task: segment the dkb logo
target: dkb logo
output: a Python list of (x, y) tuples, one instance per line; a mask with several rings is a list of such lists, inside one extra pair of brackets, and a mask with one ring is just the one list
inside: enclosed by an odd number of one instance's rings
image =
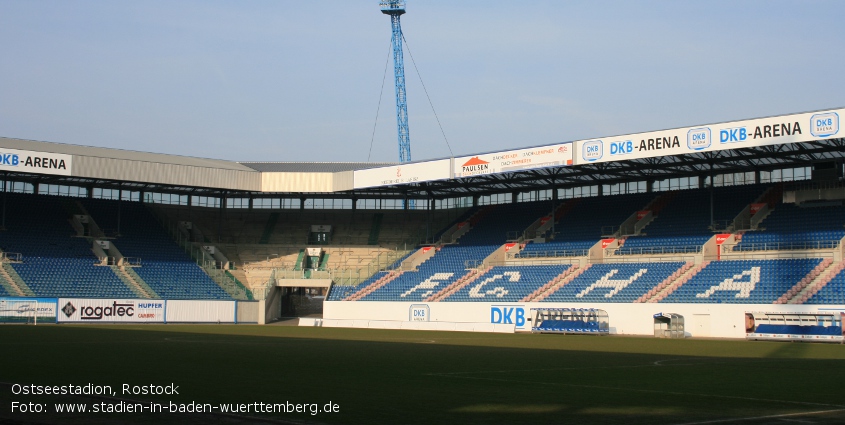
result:
[(585, 142), (582, 146), (582, 155), (583, 159), (590, 162), (595, 161), (602, 158), (603, 154), (603, 144), (601, 140), (596, 140), (594, 141)]
[(525, 311), (523, 307), (495, 306), (491, 306), (491, 323), (498, 324), (513, 324), (518, 328), (525, 326)]

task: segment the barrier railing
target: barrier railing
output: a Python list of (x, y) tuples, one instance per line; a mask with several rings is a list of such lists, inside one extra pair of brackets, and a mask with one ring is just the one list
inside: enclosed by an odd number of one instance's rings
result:
[(139, 257), (123, 257), (123, 261), (122, 265), (126, 267), (138, 267), (142, 266), (141, 258)]
[(702, 245), (690, 245), (686, 246), (654, 247), (628, 248), (623, 247), (618, 249), (612, 248), (605, 251), (607, 255), (645, 255), (668, 254), (681, 254), (698, 253), (702, 251)]
[(115, 259), (115, 257), (110, 256), (106, 256), (104, 257), (98, 257), (98, 259), (92, 264), (95, 266), (109, 266), (116, 265), (117, 263)]
[(22, 262), (22, 254), (20, 253), (6, 252), (0, 252), (0, 262), (12, 262), (17, 263)]
[(824, 249), (834, 249), (838, 247), (841, 241), (807, 241), (805, 242), (781, 242), (759, 243), (740, 243), (734, 247), (734, 251), (756, 251), (779, 250), (801, 250)]
[(521, 252), (516, 254), (510, 253), (506, 254), (508, 259), (525, 259), (538, 258), (561, 257), (576, 257), (588, 255), (590, 249), (573, 249), (571, 250), (558, 250)]

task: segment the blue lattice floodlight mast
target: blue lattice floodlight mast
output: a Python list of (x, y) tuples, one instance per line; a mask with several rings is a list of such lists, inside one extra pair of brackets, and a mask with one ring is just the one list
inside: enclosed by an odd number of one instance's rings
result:
[(411, 157), (407, 108), (403, 57), (402, 34), (400, 22), (400, 16), (405, 13), (405, 2), (400, 0), (388, 0), (380, 2), (381, 12), (391, 17), (392, 29), (392, 39), (394, 66), (398, 135), (399, 155), (400, 163), (411, 162)]

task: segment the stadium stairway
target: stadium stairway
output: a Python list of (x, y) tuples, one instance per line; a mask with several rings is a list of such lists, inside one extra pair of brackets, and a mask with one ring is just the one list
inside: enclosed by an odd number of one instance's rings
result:
[(838, 263), (829, 267), (829, 269), (822, 276), (821, 272), (817, 278), (800, 292), (787, 302), (789, 304), (804, 304), (818, 293), (822, 291), (827, 285), (845, 269), (845, 260), (843, 260)]
[(841, 305), (845, 304), (845, 270), (845, 261), (838, 264), (830, 273), (830, 278), (825, 277), (826, 282), (820, 285), (808, 295), (807, 301), (802, 299), (802, 304), (812, 304), (816, 305), (820, 304), (837, 305)]
[(441, 301), (457, 292), (466, 286), (477, 280), (478, 278), (492, 269), (492, 267), (488, 267), (483, 269), (471, 269), (463, 276), (451, 284), (447, 286), (440, 291), (434, 294), (427, 299), (426, 302), (434, 302)]
[(776, 304), (787, 304), (794, 300), (799, 298), (806, 293), (809, 288), (819, 283), (825, 276), (825, 272), (829, 270), (833, 264), (833, 260), (829, 258), (825, 259), (783, 295), (773, 302)]
[(581, 274), (590, 268), (591, 264), (587, 264), (584, 268), (580, 268), (575, 263), (554, 278), (530, 294), (523, 298), (520, 302), (537, 302), (541, 301), (576, 278)]
[(35, 294), (20, 277), (11, 266), (4, 262), (0, 268), (0, 284), (4, 288), (6, 293), (10, 296), (35, 296)]
[(456, 222), (442, 233), (437, 239), (438, 241), (438, 245), (448, 244), (457, 242), (463, 235), (467, 233), (479, 222), (497, 206), (495, 205), (491, 205), (469, 211), (465, 216), (465, 220)]
[(151, 288), (135, 273), (130, 274), (128, 271), (132, 269), (124, 266), (110, 265), (109, 268), (137, 295), (141, 298), (154, 299), (160, 298), (156, 292)]
[(648, 291), (648, 292), (635, 301), (635, 303), (640, 303), (655, 302), (657, 301), (651, 301), (670, 291), (669, 287), (672, 287), (675, 282), (687, 277), (694, 264), (693, 262), (687, 262), (679, 269), (674, 272), (657, 286)]
[(379, 213), (375, 213), (373, 217), (372, 223), (368, 239), (368, 245), (378, 245), (380, 230), (381, 232), (381, 225), (385, 214)]
[(347, 297), (344, 301), (357, 301), (389, 283), (397, 278), (405, 272), (401, 271), (389, 271), (379, 278), (359, 291)]
[(573, 210), (576, 206), (582, 202), (582, 198), (573, 198), (558, 205), (554, 212), (553, 217), (547, 216), (540, 217), (530, 226), (523, 232), (528, 236), (524, 237), (526, 241), (539, 238), (543, 240), (548, 239), (548, 234), (554, 226), (556, 224), (564, 217)]
[(272, 235), (279, 218), (280, 214), (275, 212), (270, 214), (266, 223), (263, 231), (259, 240), (259, 244), (268, 244)]

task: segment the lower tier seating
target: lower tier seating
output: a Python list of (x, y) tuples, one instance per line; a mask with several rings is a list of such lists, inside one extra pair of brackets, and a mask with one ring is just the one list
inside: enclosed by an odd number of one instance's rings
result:
[(469, 302), (473, 301), (496, 302), (518, 302), (531, 293), (568, 269), (570, 265), (546, 265), (542, 266), (504, 266), (494, 267), (457, 292), (446, 298), (442, 301), (450, 301)]
[(543, 300), (545, 302), (601, 302), (632, 303), (652, 288), (658, 285), (674, 272), (683, 266), (684, 262), (665, 262), (663, 263), (630, 263), (608, 264), (594, 264), (585, 272)]
[(694, 276), (689, 281), (660, 302), (664, 303), (732, 303), (755, 304), (770, 304), (786, 292), (820, 263), (822, 259), (779, 259), (777, 260), (748, 260), (714, 261)]
[(845, 270), (839, 272), (835, 277), (803, 304), (832, 304), (845, 305)]
[(477, 246), (445, 246), (431, 258), (419, 266), (418, 271), (411, 271), (407, 272), (380, 288), (362, 298), (363, 301), (420, 301), (444, 288), (467, 273), (467, 261), (482, 261), (499, 247), (494, 245), (479, 245)]

